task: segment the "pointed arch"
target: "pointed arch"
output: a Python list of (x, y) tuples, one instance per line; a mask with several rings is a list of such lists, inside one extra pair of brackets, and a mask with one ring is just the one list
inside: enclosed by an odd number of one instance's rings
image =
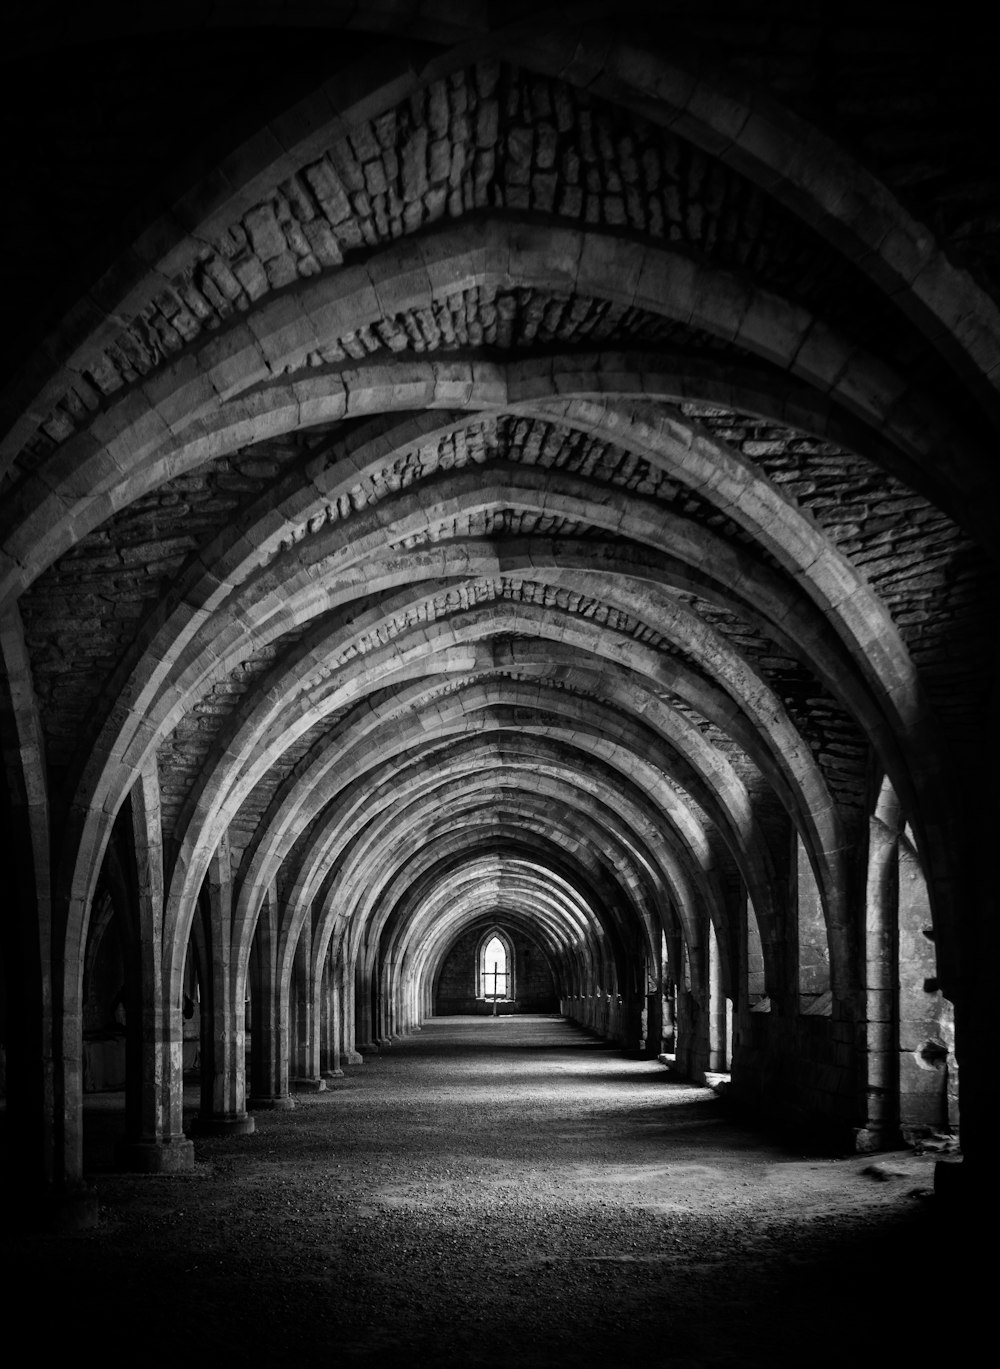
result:
[(477, 998), (496, 1001), (511, 1000), (516, 997), (515, 980), (515, 960), (513, 942), (498, 924), (492, 924), (484, 933), (480, 940), (477, 952)]

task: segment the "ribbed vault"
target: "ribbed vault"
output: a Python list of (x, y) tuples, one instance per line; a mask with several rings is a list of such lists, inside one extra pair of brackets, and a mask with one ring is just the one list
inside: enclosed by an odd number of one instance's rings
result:
[(838, 143), (717, 51), (707, 63), (694, 24), (667, 39), (642, 5), (586, 6), (589, 28), (532, 15), (508, 27), (481, 7), (388, 5), (350, 17), (358, 55), (221, 160), (194, 173), (168, 214), (146, 214), (142, 232), (5, 391), (0, 560), (9, 810), (25, 843), (24, 885), (43, 935), (61, 1120), (48, 1143), (52, 1172), (77, 1177), (84, 965), (118, 832), (131, 850), (131, 892), (120, 897), (144, 953), (131, 972), (156, 1086), (136, 1107), (137, 1143), (180, 1146), (182, 1004), (196, 992), (213, 1017), (204, 1048), (203, 1115), (221, 1123), (246, 1118), (243, 1003), (252, 1002), (250, 1093), (266, 1102), (420, 1026), (447, 954), (468, 929), (501, 924), (538, 942), (565, 1011), (634, 1049), (661, 1049), (666, 1011), (677, 1015), (679, 1059), (703, 1074), (725, 997), (742, 1014), (771, 1012), (744, 1056), (750, 1093), (770, 1087), (760, 1051), (794, 1056), (807, 1001), (842, 1076), (807, 1104), (861, 1130), (869, 1124), (867, 1075), (845, 1059), (871, 1019), (869, 831), (884, 784), (913, 832), (931, 902), (939, 988), (959, 1002), (969, 975), (975, 752), (988, 720), (996, 621), (996, 305), (990, 291), (871, 171), (860, 148)]

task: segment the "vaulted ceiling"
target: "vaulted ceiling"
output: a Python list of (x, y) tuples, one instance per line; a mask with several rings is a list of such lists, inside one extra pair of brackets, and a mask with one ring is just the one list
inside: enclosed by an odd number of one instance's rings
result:
[[(214, 7), (209, 24), (153, 4), (48, 33), (26, 21), (12, 45), (13, 211), (9, 224), (0, 578), (9, 700), (28, 783), (43, 791), (76, 898), (92, 892), (112, 821), (142, 770), (158, 773), (170, 897), (181, 928), (221, 841), (228, 842), (246, 938), (269, 888), (303, 916), (317, 900), (361, 938), (423, 947), (430, 964), (457, 930), (493, 907), (528, 921), (552, 952), (589, 924), (616, 947), (669, 906), (695, 945), (706, 909), (721, 929), (744, 885), (763, 928), (777, 926), (773, 886), (795, 831), (807, 847), (835, 937), (860, 876), (851, 856), (886, 774), (915, 824), (940, 909), (947, 910), (963, 815), (959, 762), (974, 754), (992, 683), (995, 631), (997, 344), (994, 147), (982, 147), (983, 87), (957, 79), (935, 27), (746, 6), (442, 6), (328, 6), (296, 23), (297, 6), (258, 6), (261, 29), (246, 27), (243, 7)], [(36, 76), (52, 96), (29, 107), (22, 94)]]

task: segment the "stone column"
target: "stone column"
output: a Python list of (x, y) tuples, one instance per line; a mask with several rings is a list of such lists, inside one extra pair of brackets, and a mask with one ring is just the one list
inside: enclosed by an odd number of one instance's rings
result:
[(355, 1047), (355, 1026), (356, 1016), (354, 991), (355, 987), (355, 977), (353, 968), (348, 958), (348, 948), (342, 941), (339, 955), (335, 960), (335, 984), (340, 1003), (341, 1055), (342, 1066), (364, 1064), (364, 1057)]
[(354, 979), (355, 983), (355, 1048), (362, 1054), (378, 1054), (378, 1046), (372, 1036), (372, 970), (363, 951), (358, 957)]
[(829, 948), (826, 922), (821, 895), (804, 842), (795, 834), (795, 898), (797, 917), (798, 981), (799, 1012), (815, 1011), (829, 1000), (831, 985)]
[(727, 1033), (728, 1025), (723, 979), (721, 953), (715, 928), (710, 921), (708, 934), (709, 948), (709, 1033), (708, 1070), (721, 1073), (729, 1069)]
[(320, 1071), (320, 1055), (318, 1009), (312, 962), (312, 923), (308, 913), (303, 922), (295, 948), (293, 973), (297, 995), (292, 1086), (298, 1092), (322, 1092), (327, 1085)]
[(660, 997), (661, 1007), (661, 1034), (662, 1050), (666, 1053), (673, 1053), (675, 1045), (675, 1026), (674, 993), (671, 981), (665, 979), (663, 989)]
[(661, 1053), (663, 1033), (663, 996), (658, 982), (651, 982), (646, 997), (643, 1018), (643, 1055), (647, 1058), (655, 1059)]
[(251, 1088), (248, 1106), (253, 1110), (290, 1109), (295, 1105), (289, 1093), (287, 1061), (287, 1010), (283, 1013), (279, 991), (277, 966), (278, 946), (276, 889), (272, 883), (259, 915), (251, 958), (252, 989), (251, 994)]
[(946, 1132), (957, 1120), (957, 1080), (952, 1013), (941, 992), (937, 976), (934, 933), (927, 886), (917, 855), (904, 834), (899, 838), (896, 955), (898, 1085), (900, 1132), (909, 1143), (919, 1140), (930, 1131)]
[(255, 1124), (245, 1106), (245, 1008), (241, 993), (236, 1001), (236, 967), (233, 955), (233, 896), (229, 839), (224, 835), (211, 861), (208, 885), (208, 973), (211, 985), (209, 1031), (202, 1036), (207, 1048), (202, 1063), (201, 1107), (193, 1128), (197, 1135), (239, 1135), (254, 1132)]
[[(81, 1117), (82, 1113), (81, 1070), (82, 1036), (78, 1009), (63, 1019), (75, 964), (67, 943), (72, 921), (82, 928), (86, 909), (52, 895), (53, 836), (43, 765), (34, 777), (31, 772), (45, 751), (21, 617), (15, 606), (0, 617), (0, 721), (5, 738), (6, 782), (0, 782), (0, 826), (5, 836), (5, 878), (2, 945), (6, 983), (6, 1100), (7, 1178), (0, 1201), (5, 1217), (28, 1226), (92, 1226), (97, 1218), (96, 1202), (83, 1185)], [(75, 955), (83, 956), (82, 931)]]
[(895, 938), (897, 839), (895, 833), (876, 817), (869, 823), (869, 844), (865, 918), (865, 968), (864, 991), (865, 1015), (865, 1051), (863, 1121), (854, 1136), (858, 1151), (878, 1150), (893, 1143), (896, 1137), (898, 1087), (895, 1051), (895, 974), (896, 956)]
[(322, 1077), (327, 1080), (344, 1076), (340, 1063), (339, 1030), (339, 1007), (331, 958), (328, 952), (324, 962), (321, 978), (320, 1017), (320, 1061)]
[(126, 1133), (116, 1155), (121, 1168), (144, 1172), (184, 1172), (194, 1167), (193, 1145), (183, 1132), (183, 1019), (180, 1005), (170, 1003), (169, 958), (163, 945), (164, 905), (165, 898), (159, 784), (155, 756), (149, 757), (131, 791), (132, 816), (138, 881), (138, 978), (140, 1023), (138, 1043), (134, 1041), (133, 1050), (138, 1057), (138, 1072), (130, 1069), (126, 1097)]
[(64, 935), (70, 918), (49, 895), (48, 855), (33, 845), (26, 813), (6, 807), (3, 794), (0, 805), (10, 844), (8, 848), (4, 945), (7, 976), (6, 1172), (1, 1199), (4, 1229), (22, 1228), (64, 1233), (93, 1226), (98, 1220), (97, 1198), (83, 1179), (82, 1132), (82, 1032), (79, 1012), (66, 1002), (69, 987), (60, 978), (60, 959), (52, 953)]
[(376, 1002), (375, 1006), (377, 1026), (376, 1043), (380, 1049), (391, 1048), (393, 1040), (398, 1038), (395, 1028), (395, 1015), (393, 973), (394, 961), (378, 957), (373, 978), (377, 984)]

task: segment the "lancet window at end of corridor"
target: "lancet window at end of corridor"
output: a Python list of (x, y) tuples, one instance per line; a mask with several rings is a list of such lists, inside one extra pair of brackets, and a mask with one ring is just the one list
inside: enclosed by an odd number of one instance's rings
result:
[(511, 996), (511, 978), (510, 947), (505, 938), (495, 931), (485, 938), (481, 946), (479, 958), (479, 996), (488, 1000), (506, 999)]

